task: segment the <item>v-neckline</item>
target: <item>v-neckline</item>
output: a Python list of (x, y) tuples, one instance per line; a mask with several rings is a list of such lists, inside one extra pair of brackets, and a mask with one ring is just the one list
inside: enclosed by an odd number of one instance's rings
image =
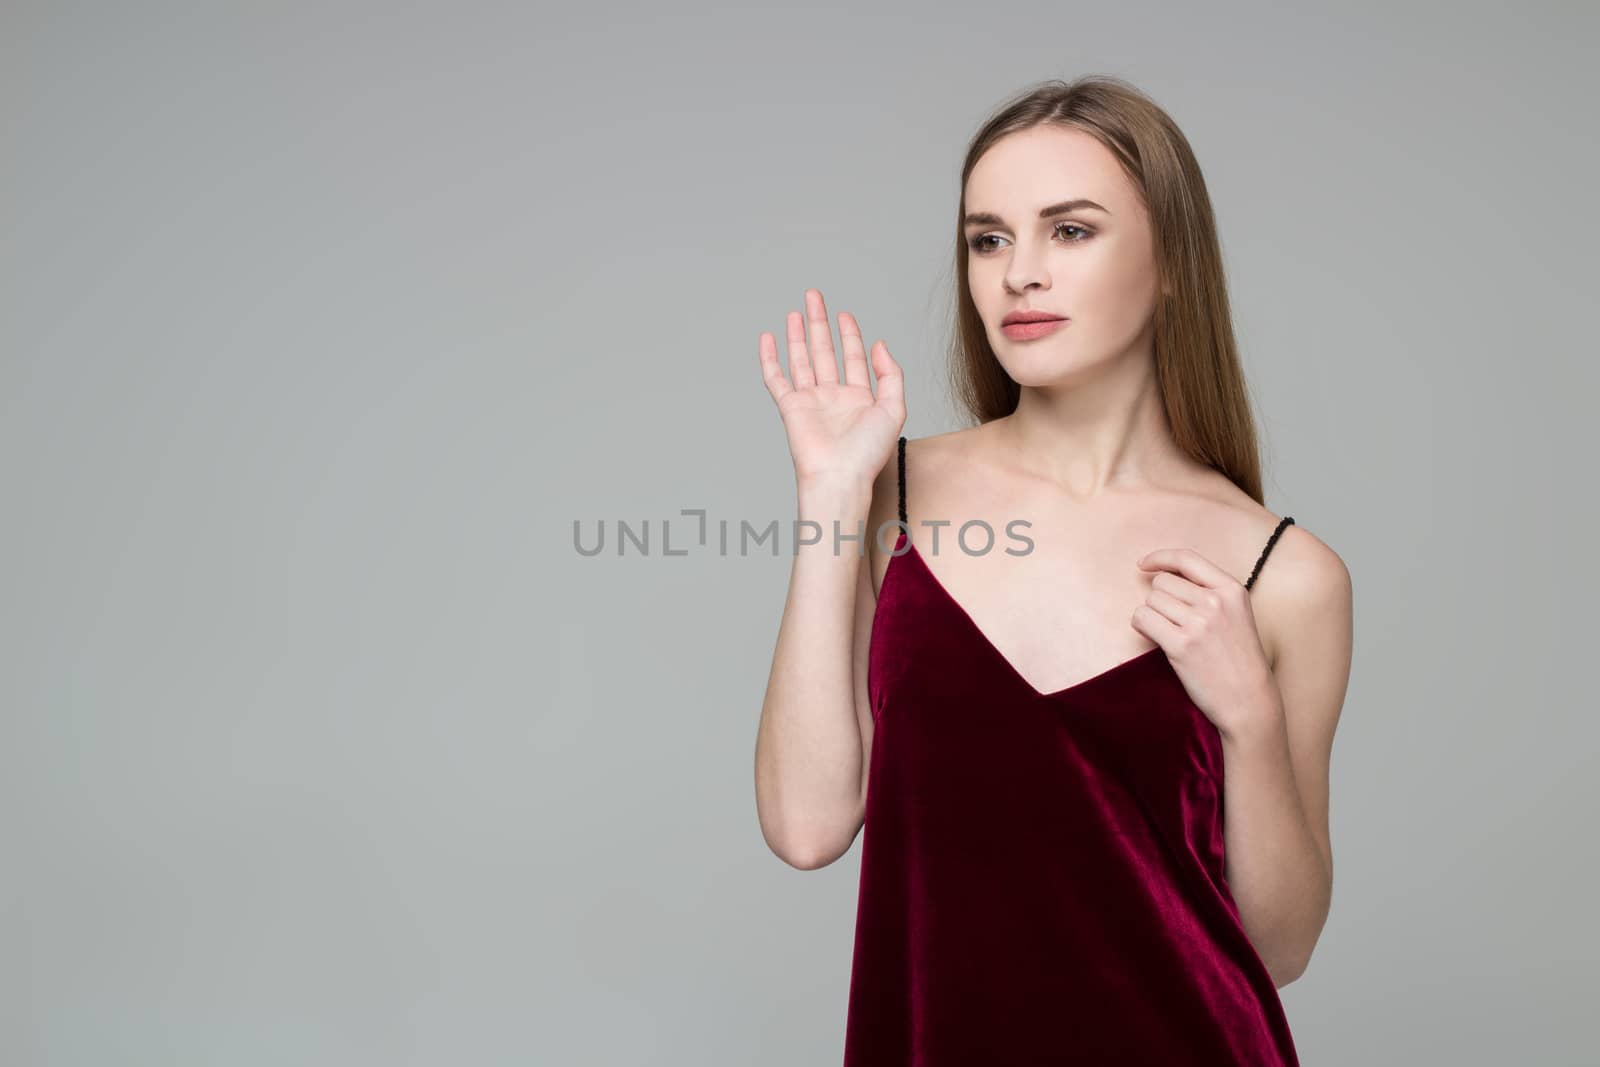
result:
[(913, 542), (902, 532), (908, 551), (891, 557), (889, 567), (893, 567), (898, 559), (913, 555), (920, 570), (941, 597), (965, 623), (973, 635), (1010, 676), (1036, 698), (1048, 700), (1065, 697), (1117, 675), (1164, 652), (1162, 646), (1156, 645), (1071, 685), (1048, 692), (1042, 690), (1024, 676), (979, 625), (969, 612), (932, 571)]

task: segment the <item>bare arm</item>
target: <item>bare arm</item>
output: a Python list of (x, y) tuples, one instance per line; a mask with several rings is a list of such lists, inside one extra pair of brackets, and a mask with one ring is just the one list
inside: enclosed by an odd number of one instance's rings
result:
[(1330, 911), (1333, 870), (1329, 825), (1329, 787), (1331, 751), (1351, 671), (1353, 638), (1353, 591), (1350, 575), (1342, 560), (1320, 541), (1299, 528), (1278, 547), (1286, 556), (1272, 572), (1266, 592), (1281, 623), (1278, 655), (1263, 701), (1273, 710), (1257, 719), (1264, 727), (1226, 741), (1226, 874), (1247, 932), (1280, 988), (1303, 975)]
[(823, 532), (817, 544), (798, 546), (759, 723), (755, 751), (755, 782), (758, 820), (769, 847), (790, 865), (807, 870), (826, 865), (847, 850), (862, 822), (871, 719), (865, 692), (865, 642), (874, 608), (871, 556), (860, 541), (843, 542), (836, 553), (833, 529), (871, 539), (887, 498), (881, 489), (904, 415), (899, 370), (880, 341), (871, 352), (880, 390), (876, 399), (867, 378), (867, 357), (855, 319), (841, 314), (840, 333), (845, 355), (845, 381), (839, 381), (828, 320), (819, 293), (806, 294), (811, 331), (810, 352), (798, 314), (791, 314), (788, 331), (792, 388), (777, 365), (775, 341), (763, 333), (760, 348), (765, 379), (783, 417), (796, 470), (798, 518), (816, 522)]
[(871, 509), (871, 484), (866, 485), (801, 487), (799, 495), (799, 517), (819, 522), (825, 532), (821, 543), (801, 547), (794, 565), (763, 706), (756, 747), (757, 807), (764, 835), (773, 851), (793, 866), (808, 870), (827, 865), (848, 849), (863, 820), (867, 755), (862, 719), (872, 724), (863, 684), (857, 685), (858, 642), (855, 635), (862, 591), (873, 602), (870, 558), (859, 558), (849, 542), (836, 555), (832, 548), (831, 526), (836, 517), (843, 533), (866, 527)]

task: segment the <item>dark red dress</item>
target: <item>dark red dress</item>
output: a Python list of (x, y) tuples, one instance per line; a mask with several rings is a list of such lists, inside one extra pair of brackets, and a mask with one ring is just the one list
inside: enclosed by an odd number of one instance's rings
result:
[[(1043, 694), (1022, 678), (945, 589), (902, 531), (883, 580), (871, 633), (868, 682), (875, 726), (864, 821), (858, 910), (844, 1055), (845, 1067), (1030, 1067), (1057, 1064), (1298, 1067), (1296, 1052), (1275, 984), (1245, 933), (1224, 875), (1223, 756), (1219, 731), (1193, 703), (1159, 645), (1069, 688)], [(1282, 518), (1246, 585), (1251, 586), (1290, 517)], [(900, 438), (901, 520), (905, 522), (904, 437)]]

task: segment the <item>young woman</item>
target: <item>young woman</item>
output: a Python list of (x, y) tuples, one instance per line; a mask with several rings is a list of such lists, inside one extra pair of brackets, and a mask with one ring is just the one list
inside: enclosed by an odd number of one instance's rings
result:
[[(756, 745), (757, 814), (771, 849), (805, 870), (832, 863), (865, 827), (844, 1055), (846, 1065), (1297, 1064), (1278, 989), (1303, 973), (1329, 910), (1332, 876), (1328, 813), (1329, 759), (1352, 660), (1352, 582), (1340, 557), (1301, 524), (1267, 510), (1208, 193), (1187, 140), (1161, 108), (1123, 80), (1099, 76), (1044, 84), (1008, 103), (976, 135), (963, 166), (956, 252), (955, 387), (977, 426), (907, 442), (902, 371), (880, 340), (867, 353), (856, 319), (841, 311), (842, 381), (820, 292), (787, 319), (788, 380), (769, 333), (758, 341), (764, 380), (780, 411), (795, 467), (800, 515), (825, 531), (819, 543), (798, 547)], [(891, 551), (876, 535), (900, 526)]]

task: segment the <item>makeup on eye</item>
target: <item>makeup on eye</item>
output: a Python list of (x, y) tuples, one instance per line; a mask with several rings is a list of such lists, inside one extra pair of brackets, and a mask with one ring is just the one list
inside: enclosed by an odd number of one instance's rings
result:
[[(1089, 239), (1093, 235), (1094, 231), (1088, 227), (1075, 223), (1063, 221), (1055, 224), (1052, 228), (1052, 233), (1058, 233), (1063, 229), (1072, 229), (1080, 232), (1082, 236), (1066, 239), (1065, 243), (1081, 243)], [(997, 235), (990, 233), (983, 233), (969, 239), (968, 244), (971, 249), (980, 254), (987, 254), (991, 249), (980, 243)]]

